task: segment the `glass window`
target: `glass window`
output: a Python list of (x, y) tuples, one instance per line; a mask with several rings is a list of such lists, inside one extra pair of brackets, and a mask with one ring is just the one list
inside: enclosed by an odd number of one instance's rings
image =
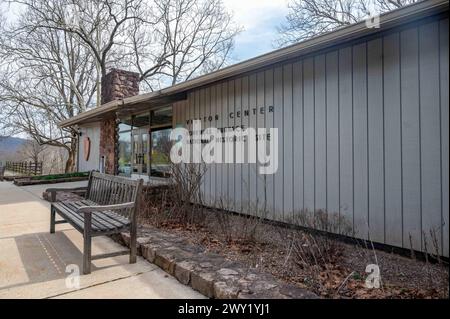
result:
[(142, 172), (146, 174), (148, 173), (149, 157), (149, 148), (148, 131), (146, 131), (141, 134), (142, 152), (143, 159), (141, 160), (143, 161)]
[(146, 114), (136, 115), (133, 119), (133, 128), (141, 128), (148, 127), (150, 123), (150, 118), (149, 113), (144, 113)]
[(129, 131), (132, 129), (132, 118), (130, 117), (122, 120), (121, 119), (121, 123), (119, 123), (119, 130), (120, 132)]
[(168, 177), (170, 173), (170, 151), (172, 144), (170, 140), (170, 135), (172, 128), (163, 129), (151, 132), (151, 176)]
[(150, 120), (150, 114), (148, 113), (138, 115), (133, 118), (133, 132), (132, 136), (133, 142), (133, 160), (132, 158), (133, 166), (133, 173), (141, 175), (148, 175), (149, 157), (149, 146), (148, 135)]
[(131, 158), (132, 154), (131, 145), (131, 131), (127, 131), (123, 132), (119, 132), (119, 161), (118, 159), (119, 167), (119, 175), (126, 176), (131, 176)]
[(164, 126), (162, 125), (172, 126), (172, 106), (168, 106), (154, 111), (152, 112), (151, 121), (151, 125), (154, 126)]
[(170, 140), (170, 135), (172, 128), (172, 107), (168, 106), (163, 108), (146, 113), (123, 119), (119, 125), (119, 175), (130, 177), (133, 174), (149, 174), (150, 176), (165, 177), (169, 177), (170, 167), (170, 151), (172, 144)]

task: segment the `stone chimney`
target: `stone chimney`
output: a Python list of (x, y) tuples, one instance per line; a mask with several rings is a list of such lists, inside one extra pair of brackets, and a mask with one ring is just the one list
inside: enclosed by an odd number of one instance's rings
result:
[(116, 100), (134, 96), (139, 94), (139, 81), (140, 75), (137, 73), (127, 71), (119, 69), (112, 69), (102, 80), (101, 100), (101, 104), (104, 104), (113, 100)]
[[(139, 94), (139, 74), (118, 69), (113, 69), (102, 79), (101, 102), (102, 105), (111, 101), (125, 98), (137, 95)], [(100, 149), (101, 165), (100, 169), (107, 174), (116, 175), (118, 171), (118, 147), (117, 143), (118, 139), (118, 131), (115, 115), (102, 120), (100, 124)]]

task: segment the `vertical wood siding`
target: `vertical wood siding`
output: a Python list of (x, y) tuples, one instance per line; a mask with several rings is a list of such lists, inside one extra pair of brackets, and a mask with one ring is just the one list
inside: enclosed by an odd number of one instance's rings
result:
[[(279, 166), (275, 175), (258, 175), (258, 164), (209, 164), (202, 191), (208, 204), (217, 206), (222, 201), (228, 209), (249, 214), (268, 210), (274, 220), (288, 221), (301, 210), (316, 211), (320, 209), (337, 214), (353, 228), (354, 236), (400, 247), (431, 251), (432, 237), (436, 236), (441, 254), (448, 256), (449, 141), (448, 54), (448, 18), (428, 21), (310, 57), (287, 63), (195, 90), (188, 94), (188, 101), (176, 102), (174, 114), (178, 125), (186, 125), (187, 119), (202, 118), (202, 127), (275, 127), (279, 129)], [(260, 112), (260, 107), (265, 107), (265, 112)], [(210, 115), (214, 121), (206, 120)], [(274, 112), (267, 111), (273, 106)]]

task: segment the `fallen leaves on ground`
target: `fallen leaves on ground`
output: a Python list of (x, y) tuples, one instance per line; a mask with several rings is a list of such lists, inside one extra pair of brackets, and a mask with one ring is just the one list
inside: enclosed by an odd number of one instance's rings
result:
[[(390, 298), (406, 299), (417, 298), (423, 299), (436, 298), (448, 298), (448, 265), (435, 265), (385, 252), (355, 245), (345, 244), (344, 250), (332, 258), (334, 262), (321, 267), (310, 266), (303, 267), (294, 262), (287, 241), (288, 236), (281, 237), (280, 234), (289, 230), (272, 225), (263, 225), (262, 238), (250, 240), (237, 231), (233, 236), (223, 234), (218, 226), (206, 218), (205, 224), (179, 223), (175, 221), (166, 221), (151, 225), (186, 238), (191, 243), (203, 246), (206, 250), (220, 254), (231, 260), (239, 261), (262, 272), (269, 272), (277, 278), (284, 281), (313, 291), (324, 298), (355, 298), (359, 299)], [(370, 289), (366, 287), (365, 281), (366, 275), (365, 266), (370, 263), (375, 263), (374, 259), (378, 261), (381, 269), (382, 285), (379, 289)], [(239, 216), (232, 217), (239, 223)]]

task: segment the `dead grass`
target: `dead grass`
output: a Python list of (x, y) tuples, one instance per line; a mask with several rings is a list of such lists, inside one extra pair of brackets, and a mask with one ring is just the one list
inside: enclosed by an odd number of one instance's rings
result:
[[(234, 214), (218, 209), (207, 209), (201, 205), (202, 199), (199, 195), (199, 185), (201, 181), (202, 171), (200, 167), (191, 167), (186, 170), (178, 170), (173, 185), (160, 188), (149, 188), (144, 190), (139, 217), (141, 225), (151, 225), (171, 232), (211, 251), (222, 255), (231, 260), (239, 261), (262, 272), (268, 272), (285, 282), (309, 289), (325, 298), (449, 298), (449, 273), (448, 264), (443, 262), (437, 255), (432, 253), (434, 233), (430, 233), (430, 252), (426, 261), (403, 257), (396, 254), (374, 249), (372, 243), (356, 241), (352, 244), (345, 243), (324, 233), (329, 232), (344, 235), (351, 235), (354, 231), (345, 220), (338, 215), (321, 211), (314, 212), (306, 211), (296, 213), (288, 223), (300, 226), (294, 229), (263, 221), (269, 214), (250, 205), (245, 210), (251, 214), (242, 215)], [(381, 287), (377, 289), (367, 289), (365, 282), (367, 275), (366, 268), (370, 263), (379, 266), (381, 277)], [(220, 202), (215, 206), (226, 207), (226, 203)], [(305, 231), (305, 229), (317, 229), (321, 231)], [(439, 262), (431, 264), (431, 260)]]
[[(448, 298), (448, 265), (428, 263), (373, 249), (361, 243), (348, 244), (329, 237), (264, 223), (261, 219), (236, 215), (217, 210), (204, 210), (203, 223), (182, 223), (174, 219), (163, 222), (155, 223), (156, 215), (148, 218), (141, 217), (143, 222), (167, 230), (195, 244), (201, 245), (211, 252), (218, 253), (231, 260), (239, 261), (262, 272), (267, 272), (284, 281), (311, 290), (325, 298)], [(365, 287), (366, 269), (367, 264), (378, 264), (381, 271), (382, 289), (369, 289)]]

